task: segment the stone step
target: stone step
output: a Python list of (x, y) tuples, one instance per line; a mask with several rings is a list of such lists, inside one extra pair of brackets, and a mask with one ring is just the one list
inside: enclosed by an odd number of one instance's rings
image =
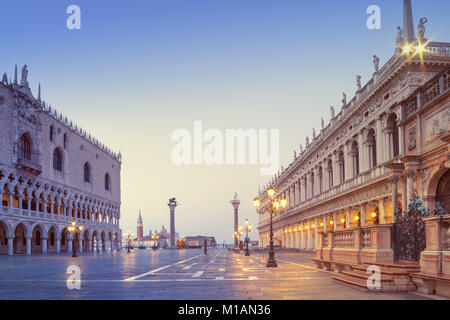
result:
[(331, 277), (336, 281), (362, 289), (369, 292), (401, 292), (415, 290), (415, 285), (409, 284), (395, 284), (395, 280), (381, 281), (380, 284), (381, 289), (369, 289), (367, 285), (367, 279), (364, 279), (347, 274), (342, 274), (338, 276)]
[[(362, 279), (365, 281), (372, 275), (365, 272), (357, 270), (353, 270), (355, 271), (342, 271), (341, 274), (347, 275), (355, 278)], [(381, 281), (384, 282), (394, 282), (394, 277), (391, 275), (384, 275), (382, 274), (380, 278)]]
[[(404, 276), (408, 275), (408, 271), (402, 270), (395, 270), (384, 267), (380, 267), (380, 270), (382, 275), (397, 276)], [(366, 272), (369, 265), (370, 264), (366, 265), (353, 265), (349, 267), (353, 270), (356, 270)]]
[(383, 263), (377, 262), (362, 262), (362, 265), (367, 266), (372, 265), (376, 265), (383, 269), (387, 271), (392, 271), (407, 272), (405, 273), (412, 272), (416, 272), (420, 271), (420, 266), (418, 263), (408, 262)]

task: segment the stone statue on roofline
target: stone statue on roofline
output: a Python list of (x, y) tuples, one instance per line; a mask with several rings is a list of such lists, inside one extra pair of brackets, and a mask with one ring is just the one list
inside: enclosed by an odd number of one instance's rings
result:
[(27, 82), (28, 72), (27, 65), (24, 65), (21, 72), (21, 85), (23, 86), (27, 86), (28, 88), (28, 80)]
[(305, 141), (306, 139), (306, 147), (310, 146), (309, 145), (309, 138), (307, 135)]
[(6, 72), (3, 74), (2, 82), (5, 84), (8, 84), (8, 80)]
[(404, 33), (403, 29), (399, 26), (397, 28), (396, 46), (396, 50), (397, 54), (401, 54), (402, 51), (401, 48), (403, 46), (404, 42)]
[(356, 77), (357, 91), (360, 91), (362, 88), (361, 81), (361, 77), (362, 76), (358, 75)]
[(373, 58), (374, 58), (373, 62), (374, 64), (375, 72), (378, 72), (379, 71), (379, 67), (380, 59), (379, 60), (378, 56), (374, 55)]
[(345, 93), (346, 92), (341, 93), (343, 94), (343, 96), (342, 103), (344, 107), (347, 103), (347, 97)]
[(294, 160), (297, 159), (297, 153), (295, 149), (294, 152)]
[(325, 126), (324, 122), (324, 118), (322, 116), (321, 118), (321, 126), (322, 130), (323, 130)]
[(334, 106), (331, 105), (330, 108), (330, 114), (332, 120), (335, 116), (335, 110)]
[(312, 131), (313, 140), (316, 139), (316, 132), (314, 127), (313, 126)]
[(303, 147), (301, 143), (300, 146), (300, 153), (303, 153)]
[(425, 37), (424, 37), (426, 29), (425, 28), (425, 23), (429, 22), (428, 21), (427, 18), (421, 18), (418, 27), (418, 39), (419, 43), (422, 43), (426, 41)]

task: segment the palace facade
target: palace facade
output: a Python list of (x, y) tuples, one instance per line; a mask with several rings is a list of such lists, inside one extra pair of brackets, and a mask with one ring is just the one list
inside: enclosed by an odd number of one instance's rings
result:
[(14, 80), (10, 81), (5, 73), (0, 84), (0, 187), (1, 193), (0, 214), (0, 253), (7, 254), (57, 253), (72, 251), (72, 234), (67, 231), (67, 226), (74, 221), (83, 226), (82, 232), (75, 235), (75, 243), (79, 251), (96, 251), (120, 248), (121, 231), (119, 227), (120, 211), (120, 183), (121, 155), (113, 152), (90, 135), (41, 100), (39, 87), (38, 98), (34, 97), (27, 82), (28, 70), (24, 65), (20, 85), (17, 80), (17, 65)]
[[(425, 207), (432, 210), (439, 206), (450, 213), (450, 43), (428, 42), (423, 38), (423, 46), (414, 52), (398, 47), (395, 55), (379, 68), (375, 57), (375, 74), (363, 87), (358, 76), (356, 95), (348, 103), (344, 97), (341, 111), (336, 115), (331, 107), (331, 122), (314, 135), (310, 143), (307, 137), (306, 146), (288, 167), (274, 177), (257, 195), (261, 202), (259, 209), (259, 232), (260, 246), (265, 247), (269, 245), (270, 233), (267, 188), (272, 186), (276, 192), (275, 198), (288, 200), (287, 208), (273, 216), (274, 244), (284, 248), (292, 248), (308, 250), (323, 250), (317, 255), (324, 259), (331, 259), (329, 247), (333, 249), (334, 258), (356, 263), (362, 261), (393, 261), (391, 233), (396, 211), (405, 212), (411, 198), (418, 196), (422, 199)], [(333, 243), (327, 243), (331, 237), (319, 237), (328, 231), (333, 231)]]

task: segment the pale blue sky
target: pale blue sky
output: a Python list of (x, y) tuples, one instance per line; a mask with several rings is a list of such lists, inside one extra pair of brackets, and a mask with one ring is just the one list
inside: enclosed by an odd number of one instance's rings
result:
[[(57, 0), (23, 1), (2, 1), (0, 8), (2, 31), (0, 54), (0, 72), (6, 71), (12, 76), (14, 65), (28, 64), (30, 84), (35, 92), (40, 81), (44, 99), (111, 148), (123, 153), (122, 182), (122, 230), (135, 229), (138, 211), (142, 210), (145, 231), (169, 225), (168, 198), (174, 196), (181, 202), (176, 214), (177, 231), (182, 235), (208, 234), (216, 236), (218, 241), (232, 241), (233, 211), (229, 201), (237, 191), (241, 200), (241, 223), (247, 218), (256, 225), (257, 217), (251, 203), (259, 184), (264, 184), (268, 179), (259, 175), (260, 166), (175, 166), (170, 162), (171, 134), (175, 128), (193, 129), (193, 120), (201, 120), (207, 128), (280, 129), (282, 165), (292, 161), (293, 149), (298, 147), (312, 131), (311, 126), (320, 127), (320, 116), (329, 119), (329, 104), (340, 105), (342, 90), (352, 99), (355, 88), (355, 74), (362, 74), (363, 85), (373, 72), (372, 55), (377, 54), (383, 63), (393, 54), (397, 25), (402, 25), (402, 0), (384, 0), (307, 1), (295, 0), (201, 0), (117, 1)], [(450, 2), (446, 0), (413, 1), (415, 26), (423, 16), (428, 17), (427, 34), (438, 41), (450, 41)], [(72, 4), (80, 5), (82, 14), (82, 30), (71, 31), (66, 28), (66, 7)], [(380, 5), (382, 12), (382, 29), (370, 31), (366, 27), (366, 8), (372, 4)]]

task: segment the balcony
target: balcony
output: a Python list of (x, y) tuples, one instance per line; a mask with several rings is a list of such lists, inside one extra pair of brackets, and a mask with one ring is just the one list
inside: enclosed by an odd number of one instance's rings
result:
[(39, 163), (39, 154), (35, 152), (33, 152), (27, 153), (20, 150), (19, 151), (19, 155), (17, 159), (16, 168), (24, 170), (30, 172), (31, 174), (38, 175), (42, 172), (42, 168), (40, 164)]

